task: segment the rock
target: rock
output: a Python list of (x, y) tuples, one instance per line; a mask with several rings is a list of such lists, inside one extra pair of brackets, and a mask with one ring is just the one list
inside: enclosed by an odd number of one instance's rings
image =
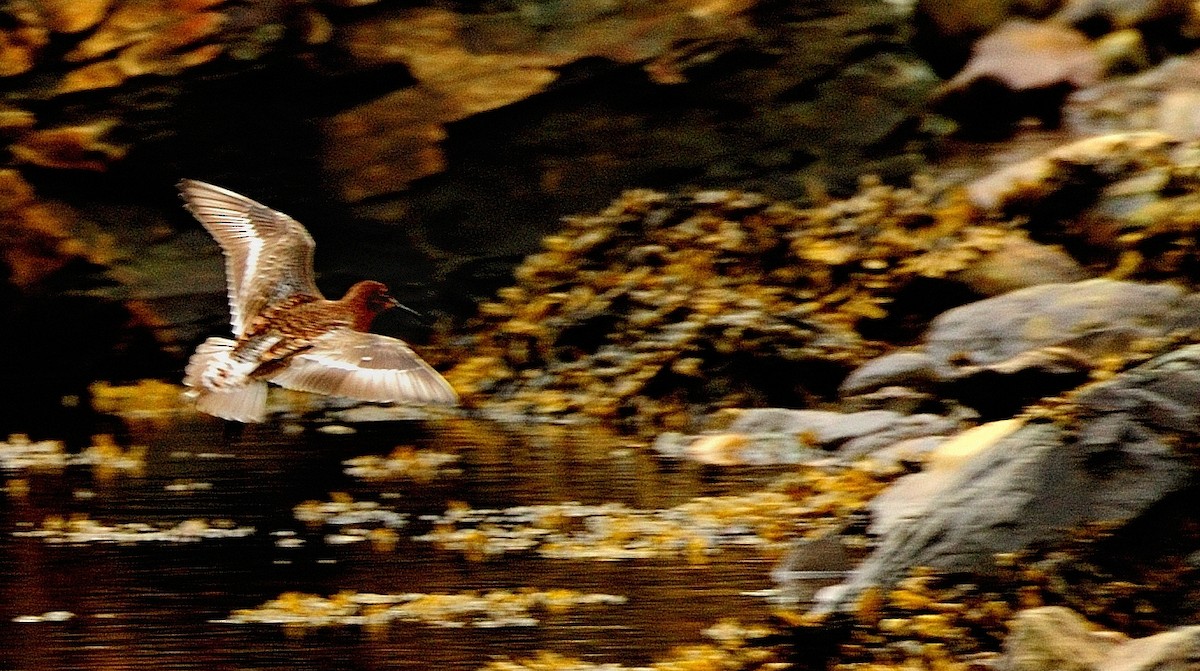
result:
[(990, 251), (953, 277), (981, 296), (995, 296), (1028, 287), (1046, 284), (1070, 283), (1087, 279), (1089, 274), (1078, 262), (1059, 247), (1036, 243), (1024, 237), (1011, 236), (1004, 241), (1000, 248)]
[(856, 413), (845, 413), (815, 410), (794, 410), (778, 408), (743, 409), (729, 425), (728, 430), (745, 433), (786, 433), (804, 436), (806, 441), (814, 445), (830, 447), (849, 439), (884, 429), (903, 418), (897, 413), (886, 411), (868, 411)]
[(862, 394), (846, 398), (842, 407), (847, 411), (886, 410), (908, 415), (942, 405), (938, 395), (932, 391), (924, 391), (902, 386), (884, 386), (878, 389)]
[(669, 458), (684, 459), (715, 466), (757, 466), (804, 463), (824, 458), (829, 456), (820, 450), (807, 446), (795, 435), (784, 433), (763, 433), (751, 434), (729, 433), (707, 434), (697, 436), (671, 432), (657, 435), (652, 448), (661, 455)]
[(91, 28), (99, 23), (109, 9), (114, 0), (41, 0), (43, 10), (47, 17), (47, 23), (53, 31), (66, 33), (77, 33)]
[(105, 139), (114, 126), (114, 122), (105, 120), (82, 125), (30, 131), (8, 148), (19, 161), (43, 167), (78, 169), (98, 171), (106, 170), (112, 163), (124, 157), (128, 148), (113, 143)]
[(1054, 21), (1075, 25), (1079, 25), (1091, 22), (1104, 22), (1113, 30), (1127, 29), (1155, 22), (1179, 25), (1192, 16), (1194, 11), (1193, 4), (1187, 0), (1067, 0), (1064, 5), (1054, 16)]
[(1011, 671), (1096, 671), (1122, 642), (1121, 637), (1101, 631), (1073, 610), (1058, 605), (1027, 609), (1019, 612), (1010, 624), (1010, 632), (1005, 641), (1005, 650), (1001, 668)]
[(1200, 86), (1200, 56), (1192, 55), (1171, 57), (1153, 68), (1133, 76), (1109, 80), (1073, 93), (1067, 100), (1063, 112), (1065, 124), (1074, 134), (1084, 135), (1136, 131), (1155, 131), (1179, 140), (1198, 139), (1196, 111), (1187, 107)]
[(1014, 20), (1007, 22), (977, 42), (971, 60), (949, 84), (950, 88), (963, 87), (980, 78), (993, 78), (1014, 91), (1054, 87), (1064, 84), (1078, 88), (1094, 83), (1099, 74), (1096, 58), (1086, 37), (1081, 33), (1051, 24)]
[(1103, 66), (1105, 74), (1115, 74), (1140, 72), (1149, 68), (1152, 63), (1142, 33), (1133, 29), (1125, 29), (1109, 33), (1096, 41), (1095, 47)]
[[(321, 250), (318, 283), (334, 294), (356, 275), (372, 274), (407, 293), (419, 309), (466, 317), (568, 213), (595, 210), (630, 184), (691, 185), (731, 192), (758, 187), (798, 200), (819, 180), (834, 192), (852, 191), (864, 171), (902, 179), (921, 164), (929, 135), (917, 123), (936, 78), (907, 44), (907, 14), (877, 0), (776, 5), (758, 0), (674, 0), (645, 7), (608, 3), (497, 3), (462, 10), (456, 5), (351, 7), (371, 2), (230, 2), (219, 0), (15, 0), (6, 6), (0, 33), (0, 77), (6, 77), (8, 106), (0, 111), (0, 134), (11, 160), (46, 195), (88, 214), (87, 225), (118, 240), (119, 259), (156, 251), (127, 240), (162, 239), (193, 224), (180, 211), (171, 186), (181, 175), (202, 178), (295, 213), (309, 227)], [(188, 309), (149, 314), (164, 304), (158, 284), (137, 284), (119, 267), (106, 264), (54, 285), (67, 291), (103, 292), (137, 304), (166, 329), (181, 333), (221, 321), (223, 292), (198, 298)], [(702, 396), (754, 394), (717, 379)], [(402, 323), (393, 333), (420, 342), (429, 330)], [(125, 216), (146, 207), (156, 208), (153, 224)], [(208, 244), (195, 246), (188, 267), (207, 261)], [(23, 262), (19, 279), (49, 276)], [(743, 211), (767, 206), (739, 196)], [(714, 330), (746, 330), (746, 325), (717, 323)], [(218, 310), (197, 315), (201, 304)]]
[(1054, 149), (1035, 158), (1004, 167), (967, 185), (967, 197), (976, 206), (986, 210), (1008, 212), (1027, 212), (1062, 193), (1064, 185), (1091, 180), (1100, 175), (1109, 181), (1115, 181), (1149, 168), (1168, 166), (1171, 162), (1169, 151), (1173, 139), (1165, 133), (1146, 131), (1118, 133), (1084, 139)]
[[(820, 593), (816, 613), (850, 609), (858, 595), (871, 586), (889, 586), (919, 565), (950, 572), (985, 573), (993, 567), (993, 555), (1061, 541), (1069, 528), (1100, 521), (1119, 527), (1136, 519), (1167, 495), (1183, 488), (1195, 477), (1196, 468), (1164, 433), (1184, 431), (1192, 437), (1200, 428), (1192, 419), (1200, 401), (1200, 346), (1188, 346), (1079, 391), (1080, 429), (1077, 434), (1049, 422), (1031, 422), (970, 455), (940, 483), (917, 514), (894, 515), (884, 529), (876, 550), (854, 570), (845, 583)], [(891, 499), (912, 499), (884, 491), (880, 509)]]
[(1200, 87), (1186, 88), (1181, 88), (1164, 93), (1159, 103), (1156, 128), (1178, 139), (1185, 140), (1195, 140), (1200, 139), (1200, 114), (1196, 111), (1200, 105)]
[(928, 388), (938, 377), (932, 360), (928, 354), (922, 351), (896, 351), (874, 359), (857, 368), (846, 377), (839, 389), (839, 394), (844, 397), (868, 393), (889, 386), (915, 387), (919, 389)]
[(1200, 346), (1192, 345), (1166, 354), (1115, 377), (1083, 388), (1073, 397), (1085, 421), (1079, 439), (1085, 444), (1109, 446), (1125, 436), (1104, 421), (1120, 420), (1121, 424), (1146, 426), (1159, 431), (1196, 434), (1200, 425), (1200, 409), (1193, 394), (1200, 386)]
[(794, 464), (812, 461), (825, 456), (818, 451), (805, 446), (793, 434), (771, 433), (748, 435), (734, 434), (703, 435), (694, 439), (687, 445), (685, 456), (699, 463), (721, 466)]
[[(932, 414), (905, 415), (891, 411), (877, 410), (848, 413), (812, 410), (765, 409), (743, 409), (722, 432), (692, 436), (675, 433), (663, 433), (656, 438), (653, 448), (661, 454), (716, 465), (758, 465), (802, 463), (827, 458), (834, 449), (840, 460), (852, 461), (905, 442), (952, 433), (958, 425), (957, 421)], [(889, 463), (900, 458), (904, 451), (900, 450), (881, 460)], [(909, 444), (908, 451), (922, 448)]]
[(920, 413), (901, 417), (888, 425), (859, 436), (848, 439), (837, 450), (837, 456), (841, 459), (850, 461), (869, 456), (876, 460), (880, 451), (894, 448), (900, 444), (923, 439), (940, 439), (944, 436), (952, 434), (959, 429), (959, 423), (954, 419), (931, 413)]
[(991, 417), (1011, 414), (1028, 403), (1084, 383), (1096, 366), (1125, 357), (1137, 341), (1195, 329), (1200, 318), (1196, 298), (1177, 286), (1095, 279), (1072, 283), (1038, 285), (950, 309), (934, 319), (918, 348), (889, 354), (870, 361), (848, 375), (839, 389), (843, 397), (855, 397), (891, 387), (911, 387), (919, 391), (938, 390)]
[(1109, 656), (1096, 667), (1096, 671), (1192, 671), (1200, 666), (1200, 626), (1186, 626), (1124, 643), (1112, 650)]
[(914, 39), (920, 53), (932, 63), (939, 74), (948, 77), (961, 68), (968, 56), (973, 43), (1010, 19), (1021, 17), (1041, 18), (1047, 16), (1060, 4), (1060, 0), (916, 0), (913, 19), (917, 30)]
[[(396, 92), (339, 115), (326, 124), (327, 146), (325, 168), (343, 184), (343, 197), (352, 201), (391, 191), (404, 190), (411, 181), (440, 171), (446, 167), (439, 146), (445, 138), (445, 124), (525, 98), (544, 89), (559, 76), (554, 69), (587, 54), (568, 51), (476, 53), (463, 42), (469, 17), (438, 8), (416, 8), (397, 15), (385, 16), (352, 25), (343, 38), (346, 49), (357, 59), (370, 64), (401, 62), (408, 66), (419, 86)], [(416, 161), (371, 160), (400, 155), (417, 157)]]
[(920, 465), (927, 460), (930, 454), (947, 441), (947, 436), (933, 435), (901, 440), (881, 449), (872, 451), (869, 456), (871, 461), (886, 469), (890, 467), (901, 468), (909, 468)]
[[(1184, 298), (1186, 292), (1177, 286), (1145, 284), (1098, 279), (1074, 283), (1036, 286), (968, 304), (945, 312), (933, 321), (924, 339), (924, 351), (930, 357), (939, 380), (952, 380), (1006, 364), (1010, 370), (1024, 367), (1018, 357), (1050, 347), (1067, 348), (1058, 358), (1067, 363), (1071, 353), (1076, 353), (1082, 365), (1101, 357), (1125, 352), (1130, 342), (1136, 339), (1164, 335), (1171, 323), (1170, 316)], [(1042, 365), (1047, 361), (1030, 360), (1029, 364)]]
[(869, 505), (872, 517), (869, 533), (879, 536), (884, 535), (900, 522), (918, 517), (925, 514), (937, 495), (942, 493), (956, 482), (963, 465), (975, 455), (990, 448), (1022, 426), (1022, 421), (1009, 419), (985, 424), (967, 430), (943, 441), (926, 455), (926, 464), (922, 471), (904, 476), (875, 498)]
[(677, 432), (668, 431), (659, 434), (655, 439), (651, 447), (655, 452), (664, 457), (676, 459), (688, 459), (688, 448), (697, 437)]
[(1012, 621), (998, 668), (1008, 671), (1182, 671), (1195, 669), (1200, 662), (1200, 626), (1184, 626), (1150, 636), (1131, 640), (1118, 632), (1104, 631), (1070, 609), (1058, 605), (1021, 610)]
[(748, 441), (746, 436), (738, 434), (720, 434), (699, 437), (688, 446), (688, 453), (692, 459), (700, 463), (716, 465), (733, 465), (753, 463), (750, 459), (754, 459), (747, 452)]
[(1053, 126), (1058, 124), (1062, 102), (1073, 91), (1094, 84), (1099, 80), (1102, 66), (1098, 54), (1084, 34), (1066, 26), (1035, 23), (1012, 19), (975, 43), (970, 59), (961, 71), (943, 86), (939, 93), (939, 107), (960, 122), (965, 130), (991, 134), (1007, 134), (1012, 125), (1026, 117), (1036, 117)]
[(846, 546), (838, 531), (832, 531), (815, 538), (805, 538), (796, 540), (771, 573), (773, 580), (782, 586), (783, 597), (790, 603), (809, 603), (817, 589), (835, 582), (843, 577), (854, 561), (853, 552)]
[[(730, 171), (742, 169), (694, 133), (710, 112), (684, 112), (688, 119), (672, 118), (690, 128), (695, 139), (685, 142), (692, 151), (658, 156), (656, 143), (673, 142), (670, 126), (657, 125), (653, 143), (637, 157), (612, 154), (599, 137), (615, 140), (634, 133), (649, 111), (640, 110), (637, 101), (664, 94), (634, 77), (621, 77), (618, 93), (631, 92), (632, 107), (605, 93), (597, 113), (575, 108), (581, 100), (573, 87), (570, 101), (558, 101), (559, 74), (571, 63), (590, 58), (635, 65), (657, 86), (688, 82), (742, 105), (770, 107), (769, 101), (805, 83), (819, 88), (810, 104), (789, 104), (760, 116), (761, 130), (771, 136), (771, 145), (746, 148), (754, 163), (783, 169), (792, 162), (790, 145), (835, 144), (838, 156), (901, 131), (911, 115), (902, 90), (930, 90), (934, 81), (924, 64), (882, 52), (859, 65), (847, 62), (845, 75), (822, 76), (858, 38), (854, 31), (877, 33), (902, 22), (902, 16), (871, 3), (839, 3), (817, 21), (801, 13), (784, 12), (769, 29), (780, 33), (775, 43), (785, 45), (786, 63), (736, 75), (736, 81), (722, 82), (721, 69), (706, 72), (703, 67), (737, 45), (754, 46), (740, 40), (753, 29), (753, 2), (707, 4), (686, 1), (657, 4), (654, 11), (608, 10), (594, 21), (583, 21), (573, 12), (456, 13), (425, 9), (383, 14), (345, 31), (345, 47), (363, 67), (389, 63), (405, 63), (417, 81), (414, 93), (428, 113), (415, 118), (439, 125), (438, 132), (422, 134), (408, 127), (401, 101), (380, 99), (349, 111), (327, 128), (328, 144), (335, 148), (344, 136), (364, 153), (338, 152), (326, 163), (355, 199), (405, 190), (419, 174), (411, 170), (392, 173), (390, 156), (398, 154), (393, 137), (420, 141), (422, 162), (432, 173), (440, 171), (442, 125), (546, 91), (541, 103), (565, 107), (566, 120), (547, 119), (540, 128), (515, 129), (521, 136), (512, 150), (529, 151), (531, 142), (576, 145), (579, 156), (599, 152), (628, 165), (624, 174), (683, 161), (689, 171), (712, 169), (724, 173), (717, 183), (730, 184)], [(585, 187), (583, 176), (593, 171), (588, 161), (562, 162), (549, 156), (533, 166), (540, 190), (570, 192)], [(821, 161), (822, 167), (846, 176), (835, 161)], [(384, 107), (389, 112), (363, 128), (358, 122), (369, 121)], [(839, 124), (834, 134), (820, 132), (831, 123)], [(813, 37), (849, 33), (847, 38)], [(759, 79), (744, 93), (733, 93)], [(622, 179), (624, 185), (647, 180)]]
[(80, 239), (76, 221), (61, 210), (41, 201), (33, 189), (15, 169), (0, 170), (0, 219), (4, 224), (5, 243), (0, 251), (11, 284), (24, 290), (35, 287), (69, 264), (75, 262), (104, 263), (110, 261), (106, 256), (102, 241), (86, 242)]

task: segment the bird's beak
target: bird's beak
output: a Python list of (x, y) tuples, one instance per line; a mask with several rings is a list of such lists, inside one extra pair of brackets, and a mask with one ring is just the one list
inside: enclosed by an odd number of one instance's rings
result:
[(388, 296), (388, 306), (402, 309), (418, 317), (423, 317), (420, 313), (413, 309), (401, 303), (396, 299), (394, 297)]

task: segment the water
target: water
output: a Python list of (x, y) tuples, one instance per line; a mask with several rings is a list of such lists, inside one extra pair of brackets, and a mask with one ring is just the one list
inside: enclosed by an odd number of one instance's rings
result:
[[(412, 538), (429, 531), (432, 523), (419, 517), (442, 514), (454, 500), (479, 508), (576, 501), (587, 504), (619, 502), (638, 509), (669, 508), (695, 497), (749, 492), (762, 487), (776, 472), (711, 469), (657, 459), (646, 450), (597, 431), (563, 426), (509, 427), (464, 419), (360, 425), (357, 434), (331, 435), (313, 431), (287, 432), (278, 423), (250, 427), (237, 438), (225, 438), (218, 421), (190, 415), (173, 419), (131, 421), (120, 441), (147, 447), (144, 473), (101, 476), (89, 467), (73, 466), (61, 472), (5, 474), (27, 482), (27, 494), (14, 493), (12, 480), (0, 511), (0, 666), (5, 669), (475, 669), (498, 658), (529, 658), (542, 649), (596, 663), (643, 665), (666, 656), (673, 647), (707, 642), (702, 631), (724, 617), (761, 623), (770, 605), (747, 592), (769, 588), (775, 554), (752, 548), (725, 549), (699, 565), (679, 556), (620, 561), (548, 559), (526, 550), (478, 560)], [(330, 595), (343, 591), (387, 593), (449, 593), (521, 588), (562, 589), (626, 596), (625, 604), (579, 606), (562, 613), (534, 613), (540, 622), (535, 627), (453, 628), (398, 621), (381, 628), (342, 626), (296, 630), (278, 625), (220, 623), (234, 610), (256, 607), (286, 591)], [(82, 514), (107, 524), (136, 521), (168, 526), (192, 518), (223, 519), (256, 529), (250, 536), (188, 543), (56, 544), (14, 533), (39, 528), (46, 516)], [(294, 517), (293, 508), (305, 500), (329, 500), (332, 491), (380, 503), (410, 516), (394, 549), (374, 549), (370, 543), (331, 545), (324, 541), (326, 529), (311, 529)], [(459, 455), (458, 474), (444, 474), (425, 484), (406, 479), (372, 483), (345, 475), (341, 461), (360, 455), (385, 455), (400, 444)], [(294, 532), (302, 547), (281, 547), (272, 532)], [(19, 621), (58, 611), (74, 614), (63, 621)]]

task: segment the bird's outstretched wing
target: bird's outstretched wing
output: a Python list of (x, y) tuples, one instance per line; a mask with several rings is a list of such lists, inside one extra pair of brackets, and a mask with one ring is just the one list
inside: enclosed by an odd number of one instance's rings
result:
[(269, 379), (284, 388), (376, 402), (454, 405), (459, 401), (456, 392), (441, 376), (401, 340), (377, 334), (361, 332), (346, 328), (338, 328), (314, 340), (312, 347), (289, 358), (288, 365)]
[(232, 328), (235, 336), (240, 336), (255, 317), (266, 307), (296, 293), (306, 293), (321, 298), (313, 277), (313, 261), (314, 242), (302, 225), (291, 217), (231, 191), (202, 182), (185, 179), (178, 186), (187, 208), (217, 241), (224, 252)]

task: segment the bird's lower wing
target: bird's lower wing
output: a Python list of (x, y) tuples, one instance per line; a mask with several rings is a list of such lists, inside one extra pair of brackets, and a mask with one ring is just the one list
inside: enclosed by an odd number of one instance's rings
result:
[(456, 392), (441, 376), (402, 341), (382, 335), (361, 332), (343, 328), (316, 339), (311, 347), (291, 357), (285, 367), (270, 378), (272, 382), (290, 389), (376, 402), (454, 405), (459, 401)]

